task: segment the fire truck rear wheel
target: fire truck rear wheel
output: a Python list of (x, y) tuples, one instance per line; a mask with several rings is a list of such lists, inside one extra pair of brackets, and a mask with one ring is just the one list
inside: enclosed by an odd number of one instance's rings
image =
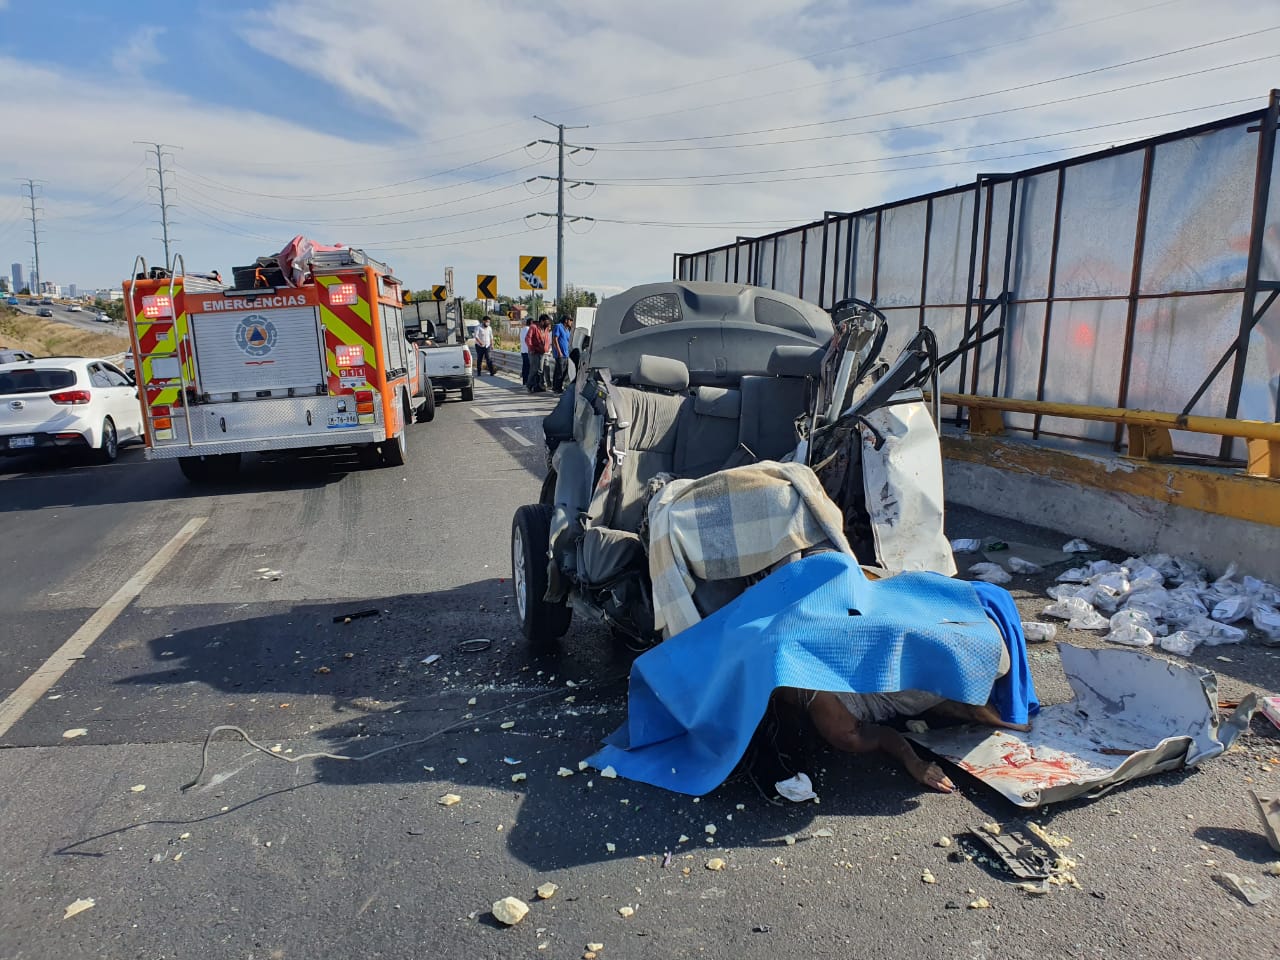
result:
[(184, 476), (193, 484), (224, 483), (233, 480), (239, 472), (242, 457), (238, 453), (225, 455), (186, 457), (179, 458), (179, 466)]

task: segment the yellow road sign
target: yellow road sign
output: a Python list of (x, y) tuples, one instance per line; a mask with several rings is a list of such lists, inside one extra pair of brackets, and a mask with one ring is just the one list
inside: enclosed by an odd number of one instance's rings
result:
[(497, 276), (481, 274), (477, 276), (477, 293), (476, 298), (482, 300), (493, 300), (497, 299)]
[(519, 256), (520, 290), (545, 290), (547, 286), (547, 269), (548, 261), (545, 256)]
[(431, 290), (431, 298), (435, 301), (443, 301), (447, 299), (447, 286), (442, 284), (437, 285), (432, 285)]

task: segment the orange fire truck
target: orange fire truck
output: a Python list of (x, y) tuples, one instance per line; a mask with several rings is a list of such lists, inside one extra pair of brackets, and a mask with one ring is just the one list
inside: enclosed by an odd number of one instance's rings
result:
[(401, 286), (389, 268), (355, 249), (315, 250), (288, 275), (278, 269), (238, 268), (230, 288), (216, 275), (186, 275), (181, 257), (176, 257), (173, 271), (149, 268), (140, 256), (123, 287), (149, 459), (175, 459), (191, 482), (224, 481), (234, 478), (244, 453), (347, 447), (359, 449), (363, 461), (399, 466), (405, 463), (407, 426), (415, 416), (422, 422), (434, 416), (434, 395), (416, 347), (405, 339), (401, 317)]

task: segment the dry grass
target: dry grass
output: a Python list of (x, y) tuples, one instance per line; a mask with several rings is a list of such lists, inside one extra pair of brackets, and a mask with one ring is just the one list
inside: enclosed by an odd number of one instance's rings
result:
[(75, 356), (98, 357), (118, 355), (129, 350), (128, 336), (123, 332), (91, 332), (46, 318), (34, 317), (6, 308), (0, 315), (0, 346), (22, 349), (39, 356)]

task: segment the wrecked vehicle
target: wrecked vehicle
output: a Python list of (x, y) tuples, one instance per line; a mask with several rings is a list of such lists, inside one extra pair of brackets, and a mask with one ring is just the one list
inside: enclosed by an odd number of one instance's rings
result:
[[(746, 484), (770, 484), (772, 516), (785, 527), (798, 509), (812, 513), (794, 537), (795, 554), (847, 539), (857, 557), (893, 572), (924, 569), (950, 575), (956, 572), (949, 544), (943, 535), (941, 462), (935, 418), (923, 400), (922, 388), (937, 372), (932, 334), (924, 328), (891, 365), (880, 358), (888, 326), (883, 314), (859, 300), (844, 301), (831, 311), (775, 291), (738, 284), (667, 282), (639, 286), (602, 302), (574, 384), (543, 424), (550, 462), (539, 503), (518, 508), (512, 526), (512, 583), (523, 634), (536, 647), (545, 647), (566, 633), (574, 613), (607, 624), (615, 635), (641, 650), (725, 605), (789, 552), (771, 553), (755, 564), (716, 570), (691, 553), (675, 558), (689, 606), (682, 617), (655, 600), (650, 561), (650, 500), (658, 495), (677, 512), (679, 485), (717, 475)], [(824, 490), (794, 488), (795, 472), (746, 478), (734, 468), (780, 462), (811, 466)], [(834, 523), (820, 514), (827, 497), (841, 510)], [(736, 556), (748, 551), (738, 542), (725, 550)], [(736, 494), (743, 505), (751, 501), (750, 490)], [(784, 497), (777, 490), (782, 486), (799, 491)]]

